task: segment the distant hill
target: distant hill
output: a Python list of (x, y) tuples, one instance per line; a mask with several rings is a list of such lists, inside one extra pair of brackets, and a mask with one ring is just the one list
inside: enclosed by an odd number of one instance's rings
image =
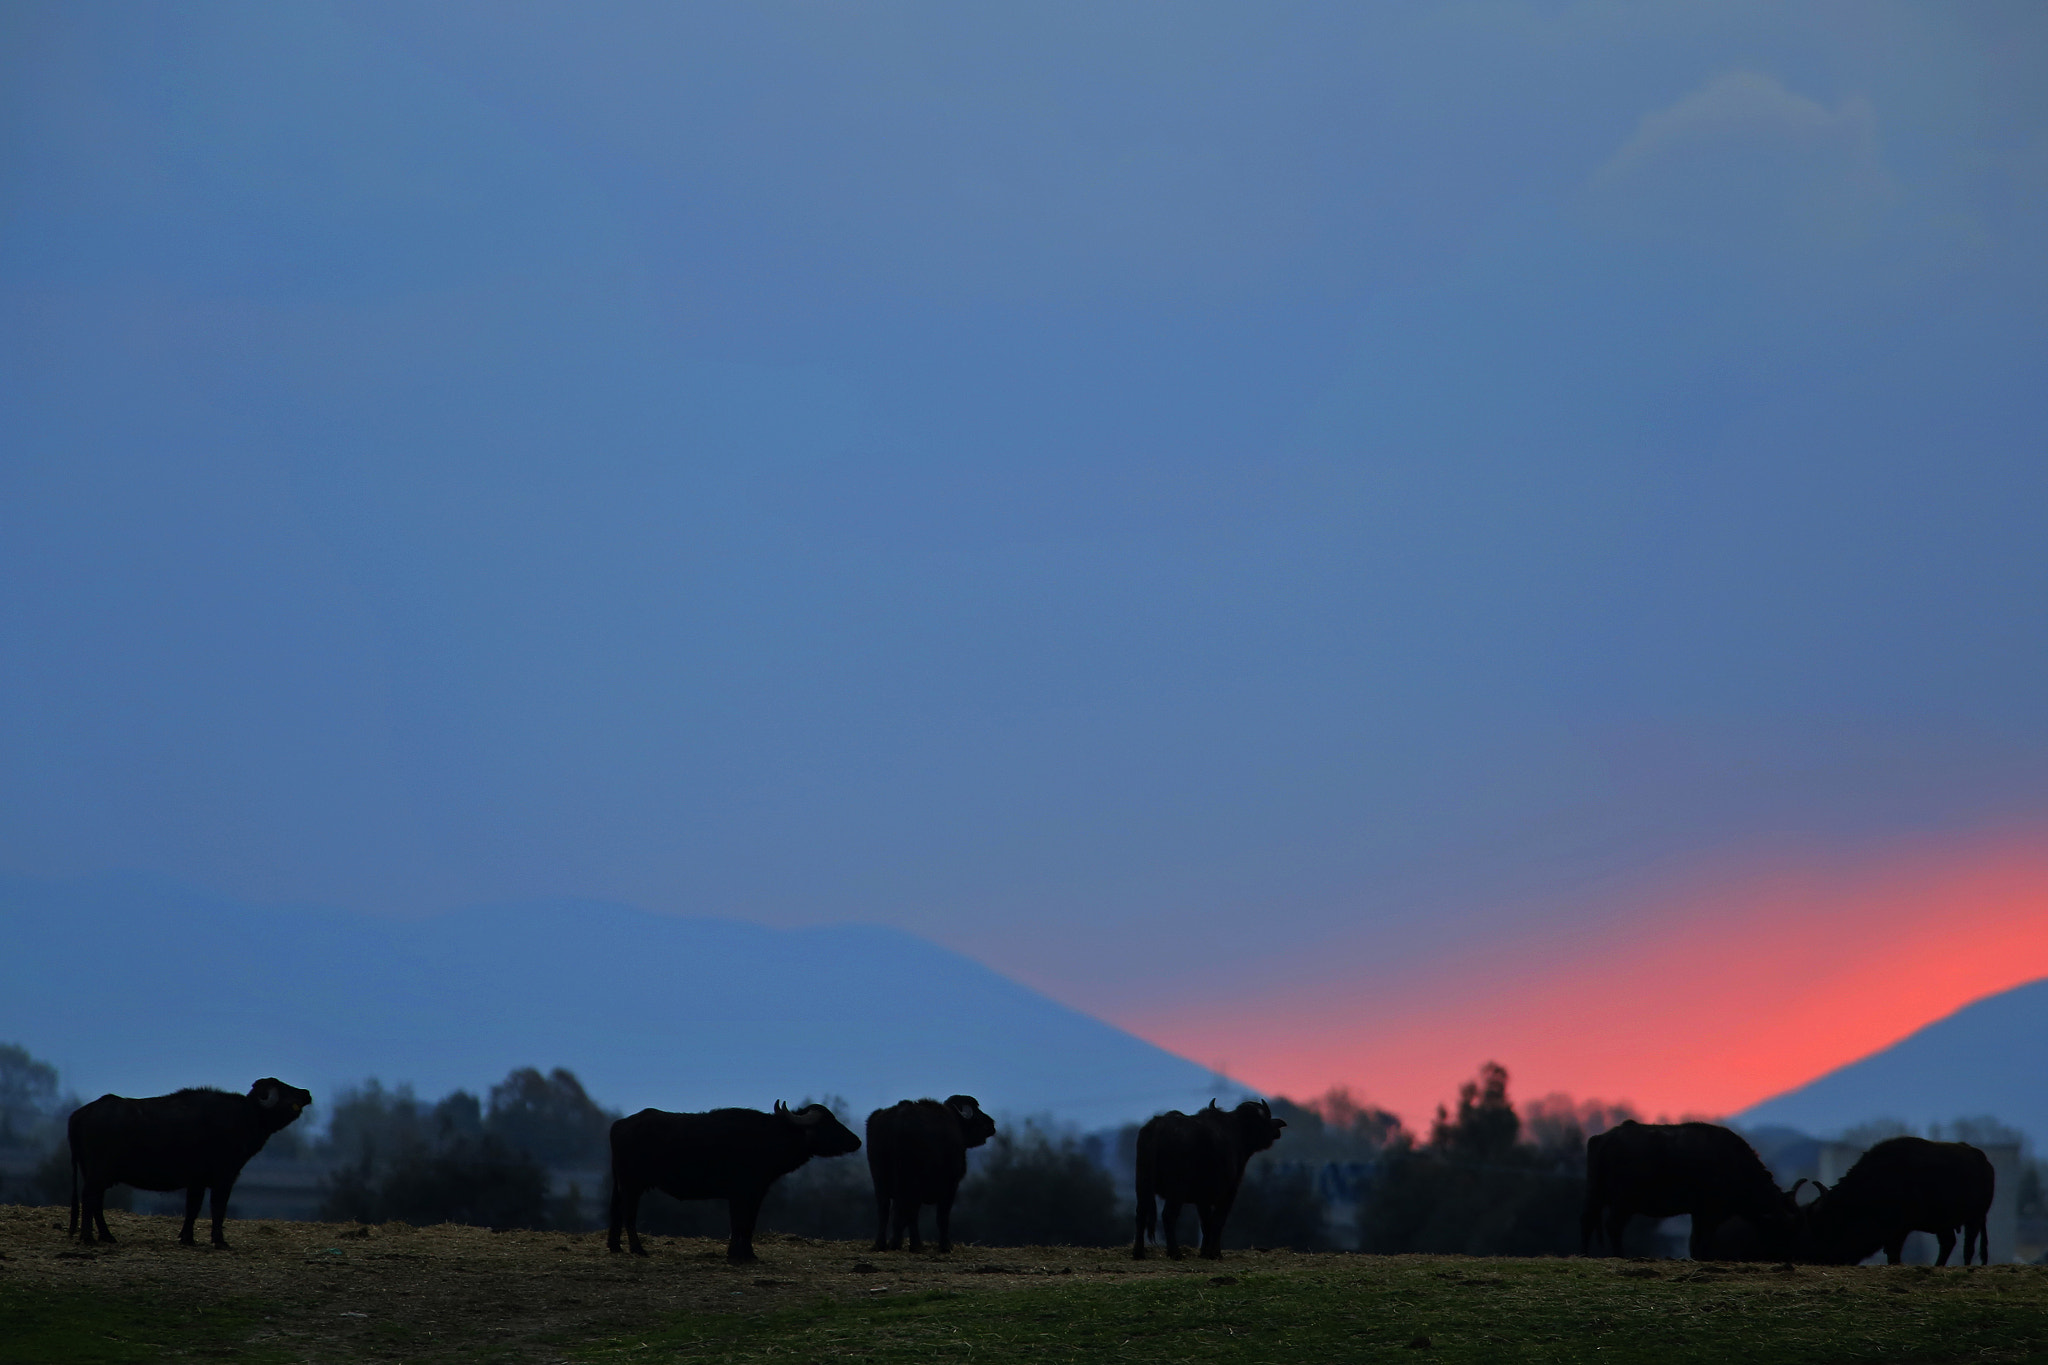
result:
[(840, 1095), (860, 1113), (896, 1098), (970, 1092), (999, 1114), (1048, 1114), (1083, 1127), (1104, 1126), (1240, 1092), (1204, 1068), (1039, 994), (960, 955), (899, 931), (862, 925), (783, 931), (733, 921), (654, 914), (611, 903), (513, 904), (407, 921), (325, 910), (252, 908), (137, 879), (56, 884), (0, 877), (0, 1042), (15, 1041), (59, 1067), (67, 1090), (143, 1095), (197, 1083), (240, 1088), (269, 1073), (324, 1093), (370, 1076), (433, 1096), (461, 1086), (479, 1092), (517, 1066), (570, 1067), (608, 1107), (685, 1109)]
[(2029, 1134), (2037, 1143), (2048, 1142), (2048, 978), (1987, 997), (1923, 1028), (1887, 1048), (1747, 1110), (1735, 1120), (1745, 1126), (1780, 1125), (1823, 1136), (1874, 1118), (1898, 1118), (1924, 1131), (1928, 1123), (1988, 1115)]

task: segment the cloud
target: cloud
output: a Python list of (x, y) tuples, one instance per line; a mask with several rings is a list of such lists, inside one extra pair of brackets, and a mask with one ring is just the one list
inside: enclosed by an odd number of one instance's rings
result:
[(1657, 237), (1736, 246), (1844, 244), (1864, 236), (1895, 199), (1895, 183), (1883, 160), (1876, 111), (1868, 100), (1850, 96), (1833, 108), (1788, 90), (1770, 74), (1738, 69), (1725, 73), (1668, 107), (1643, 116), (1634, 133), (1593, 176), (1592, 191), (1602, 216), (1623, 229)]

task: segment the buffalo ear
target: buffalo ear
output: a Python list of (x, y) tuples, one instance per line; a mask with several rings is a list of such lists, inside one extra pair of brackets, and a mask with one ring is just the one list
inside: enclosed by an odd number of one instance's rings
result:
[(786, 1108), (782, 1111), (798, 1126), (806, 1128), (815, 1127), (823, 1121), (827, 1112), (821, 1106), (811, 1105), (795, 1113), (789, 1113)]

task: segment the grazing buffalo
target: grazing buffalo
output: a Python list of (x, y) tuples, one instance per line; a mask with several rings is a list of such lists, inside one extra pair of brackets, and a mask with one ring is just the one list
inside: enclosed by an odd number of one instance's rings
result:
[(1271, 1148), (1287, 1124), (1274, 1118), (1265, 1100), (1246, 1100), (1231, 1111), (1223, 1111), (1213, 1102), (1193, 1116), (1175, 1110), (1153, 1117), (1139, 1130), (1136, 1154), (1136, 1233), (1132, 1253), (1134, 1259), (1145, 1259), (1147, 1238), (1155, 1233), (1155, 1196), (1164, 1202), (1165, 1243), (1170, 1257), (1179, 1260), (1178, 1221), (1183, 1203), (1195, 1204), (1200, 1224), (1200, 1256), (1209, 1259), (1220, 1259), (1224, 1225), (1239, 1188), (1247, 1162), (1254, 1153)]
[(607, 1243), (611, 1252), (619, 1252), (622, 1226), (634, 1255), (647, 1255), (637, 1232), (639, 1201), (646, 1189), (657, 1188), (678, 1199), (726, 1199), (730, 1218), (729, 1262), (755, 1262), (752, 1239), (761, 1204), (773, 1182), (816, 1157), (841, 1156), (860, 1149), (860, 1140), (819, 1103), (794, 1111), (778, 1101), (772, 1114), (737, 1107), (700, 1113), (673, 1113), (649, 1108), (614, 1122), (610, 1129), (613, 1187)]
[[(1622, 1232), (1633, 1214), (1659, 1218), (1692, 1215), (1691, 1256), (1704, 1260), (1735, 1254), (1767, 1259), (1779, 1255), (1796, 1212), (1792, 1196), (1781, 1191), (1754, 1150), (1733, 1130), (1710, 1123), (1648, 1124), (1628, 1120), (1587, 1140), (1586, 1195), (1582, 1216), (1582, 1253), (1590, 1254), (1595, 1232), (1604, 1228), (1610, 1254), (1621, 1255)], [(1740, 1249), (1716, 1246), (1716, 1231), (1738, 1217), (1746, 1229)]]
[(186, 1210), (179, 1242), (191, 1246), (204, 1192), (211, 1191), (212, 1245), (226, 1248), (223, 1226), (231, 1191), (245, 1163), (263, 1148), (269, 1136), (293, 1122), (312, 1102), (309, 1092), (266, 1077), (243, 1096), (211, 1088), (187, 1089), (163, 1096), (134, 1099), (108, 1094), (73, 1111), (68, 1122), (72, 1183), (70, 1231), (86, 1242), (114, 1242), (103, 1213), (106, 1190), (115, 1183), (155, 1192), (186, 1190)]
[(1995, 1171), (1985, 1154), (1969, 1144), (1900, 1136), (1871, 1147), (1832, 1188), (1822, 1187), (1822, 1195), (1802, 1212), (1801, 1257), (1825, 1264), (1854, 1264), (1883, 1249), (1889, 1264), (1900, 1264), (1905, 1239), (1912, 1230), (1932, 1233), (1939, 1243), (1938, 1265), (1947, 1265), (1959, 1227), (1963, 1233), (1965, 1266), (1974, 1254), (1988, 1264), (1988, 1240), (1984, 1229), (1995, 1186)]
[(966, 1149), (982, 1145), (994, 1135), (997, 1126), (972, 1096), (955, 1094), (942, 1103), (931, 1099), (909, 1100), (872, 1112), (866, 1123), (867, 1153), (877, 1204), (876, 1251), (900, 1249), (907, 1229), (912, 1252), (922, 1251), (918, 1225), (920, 1205), (934, 1205), (939, 1252), (951, 1251), (950, 1212), (966, 1169)]

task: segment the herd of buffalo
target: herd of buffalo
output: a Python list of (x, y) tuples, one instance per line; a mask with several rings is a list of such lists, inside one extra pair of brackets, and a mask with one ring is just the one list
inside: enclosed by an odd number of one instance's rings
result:
[[(1984, 1153), (1965, 1143), (1896, 1137), (1873, 1146), (1838, 1182), (1804, 1205), (1777, 1184), (1752, 1147), (1731, 1129), (1708, 1123), (1646, 1124), (1630, 1120), (1588, 1139), (1581, 1249), (1590, 1254), (1600, 1233), (1616, 1255), (1629, 1218), (1691, 1215), (1693, 1257), (1856, 1264), (1880, 1250), (1896, 1265), (1911, 1231), (1934, 1234), (1944, 1266), (1961, 1231), (1965, 1263), (1990, 1259), (1984, 1231), (1994, 1187), (1994, 1170)], [(245, 1163), (313, 1103), (309, 1092), (266, 1077), (243, 1095), (205, 1088), (137, 1100), (108, 1094), (73, 1111), (68, 1124), (72, 1182), (71, 1231), (86, 1241), (113, 1241), (103, 1213), (111, 1185), (187, 1194), (181, 1242), (191, 1245), (203, 1195), (211, 1191), (212, 1244), (224, 1247), (223, 1223), (231, 1190)], [(793, 1110), (779, 1102), (771, 1113), (735, 1108), (681, 1114), (648, 1108), (612, 1124), (609, 1250), (646, 1254), (637, 1229), (641, 1195), (654, 1188), (684, 1200), (724, 1199), (730, 1212), (729, 1260), (753, 1262), (752, 1239), (761, 1204), (774, 1182), (810, 1161), (860, 1151), (863, 1141), (819, 1103)], [(1162, 1113), (1144, 1124), (1137, 1139), (1134, 1257), (1142, 1259), (1159, 1230), (1157, 1203), (1164, 1202), (1164, 1246), (1177, 1259), (1179, 1214), (1190, 1203), (1198, 1213), (1201, 1257), (1220, 1258), (1224, 1227), (1251, 1156), (1273, 1146), (1286, 1126), (1263, 1100), (1247, 1100), (1234, 1108)], [(920, 1249), (919, 1210), (934, 1206), (939, 1252), (950, 1251), (950, 1211), (967, 1168), (967, 1151), (994, 1137), (996, 1124), (970, 1095), (905, 1101), (868, 1116), (866, 1149), (876, 1202), (876, 1250)]]

